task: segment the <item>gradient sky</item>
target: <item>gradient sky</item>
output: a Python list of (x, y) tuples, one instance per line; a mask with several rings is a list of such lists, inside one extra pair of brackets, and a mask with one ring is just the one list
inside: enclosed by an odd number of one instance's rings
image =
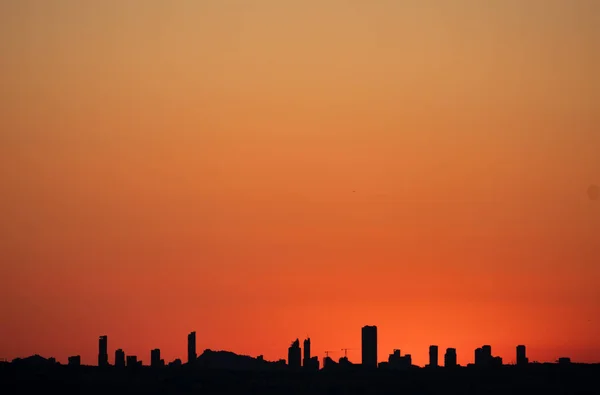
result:
[[(314, 353), (360, 347), (360, 326), (373, 323), (379, 326), (379, 360), (385, 360), (395, 347), (413, 355), (414, 364), (426, 364), (428, 344), (457, 348), (459, 363), (472, 363), (475, 348), (487, 343), (507, 362), (514, 361), (516, 344), (527, 344), (529, 359), (551, 361), (562, 355), (577, 361), (600, 361), (600, 202), (587, 198), (588, 185), (600, 183), (600, 7), (598, 0), (399, 1), (387, 0), (213, 0), (1, 0), (0, 17), (0, 358), (24, 357), (35, 353), (65, 361), (68, 355), (81, 354), (84, 363), (96, 363), (98, 335), (108, 334), (110, 362), (117, 347), (148, 362), (151, 348), (161, 348), (165, 359), (185, 358), (187, 332), (198, 331), (198, 349), (222, 349), (272, 359), (285, 358), (290, 341), (311, 335)], [(360, 362), (360, 350), (351, 350), (349, 359)]]

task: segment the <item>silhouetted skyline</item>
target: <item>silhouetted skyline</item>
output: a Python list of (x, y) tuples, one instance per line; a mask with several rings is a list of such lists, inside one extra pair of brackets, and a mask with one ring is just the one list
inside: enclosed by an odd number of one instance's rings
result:
[[(420, 367), (412, 364), (412, 353), (402, 353), (400, 349), (393, 349), (386, 360), (381, 361), (378, 357), (378, 327), (374, 325), (366, 325), (361, 328), (361, 363), (353, 363), (347, 357), (347, 351), (353, 349), (343, 348), (344, 356), (339, 358), (337, 362), (330, 356), (331, 350), (325, 350), (321, 351), (322, 365), (319, 356), (314, 355), (310, 338), (304, 339), (302, 348), (299, 338), (293, 340), (287, 350), (287, 360), (283, 359), (271, 362), (265, 361), (262, 354), (255, 358), (248, 356), (240, 356), (248, 361), (254, 360), (257, 368), (266, 364), (273, 364), (278, 367), (286, 366), (291, 370), (304, 370), (315, 371), (321, 368), (326, 369), (336, 365), (341, 368), (353, 366), (368, 369), (390, 369), (399, 370)], [(465, 365), (483, 368), (502, 367), (505, 363), (502, 358), (493, 355), (492, 346), (487, 344), (475, 348), (472, 362)], [(422, 367), (432, 369), (443, 367), (448, 368), (460, 367), (456, 360), (459, 352), (456, 348), (449, 347), (444, 350), (443, 365), (438, 364), (439, 347), (433, 344), (428, 347), (429, 362)], [(198, 356), (196, 349), (196, 330), (187, 334), (187, 360), (186, 365), (193, 365), (211, 355), (217, 355), (213, 350), (206, 349)], [(114, 367), (119, 368), (144, 366), (143, 359), (139, 355), (127, 355), (124, 348), (117, 348), (114, 353)], [(157, 368), (182, 365), (180, 358), (167, 362), (161, 358), (161, 352), (159, 348), (149, 349), (148, 366)], [(98, 368), (106, 368), (110, 366), (108, 355), (109, 335), (100, 335), (98, 343)], [(528, 358), (526, 345), (519, 344), (515, 346), (515, 354), (510, 365), (525, 366), (531, 363)], [(537, 361), (533, 363), (557, 363), (562, 365), (572, 363), (569, 356), (558, 356), (554, 361)], [(78, 354), (68, 357), (68, 366), (81, 366), (81, 358)], [(234, 354), (230, 351), (220, 351), (218, 352)]]

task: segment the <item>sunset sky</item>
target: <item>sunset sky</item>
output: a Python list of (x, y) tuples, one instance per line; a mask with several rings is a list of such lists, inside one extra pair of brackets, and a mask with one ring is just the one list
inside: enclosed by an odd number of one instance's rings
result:
[(413, 355), (414, 364), (427, 364), (429, 344), (457, 348), (459, 364), (472, 363), (475, 348), (487, 343), (507, 363), (514, 361), (516, 344), (527, 344), (529, 360), (552, 361), (564, 355), (581, 362), (600, 362), (600, 200), (589, 199), (587, 189), (600, 181), (600, 0), (563, 0), (0, 0), (0, 360), (39, 354), (66, 362), (67, 356), (81, 354), (83, 363), (96, 364), (99, 335), (108, 334), (110, 363), (117, 347), (149, 363), (151, 348), (160, 348), (166, 361), (186, 356), (186, 333), (197, 330), (198, 349), (223, 349), (273, 360), (286, 357), (290, 341), (310, 335), (315, 355), (347, 347), (350, 360), (360, 362), (360, 328), (367, 324), (379, 327), (379, 360), (385, 360), (395, 347)]

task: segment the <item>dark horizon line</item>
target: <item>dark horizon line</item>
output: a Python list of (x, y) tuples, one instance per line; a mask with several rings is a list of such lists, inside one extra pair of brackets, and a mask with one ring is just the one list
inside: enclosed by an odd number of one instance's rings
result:
[[(330, 365), (346, 365), (376, 368), (384, 367), (388, 365), (415, 368), (440, 367), (463, 367), (457, 361), (457, 349), (448, 346), (439, 359), (439, 345), (429, 345), (429, 363), (422, 366), (412, 364), (412, 354), (401, 355), (400, 349), (393, 349), (393, 353), (389, 354), (387, 362), (379, 359), (377, 340), (377, 326), (366, 326), (362, 327), (362, 348), (341, 348), (340, 351), (335, 350), (323, 351), (325, 356), (320, 355), (324, 365), (320, 368), (319, 357), (311, 355), (311, 340), (309, 336), (304, 340), (304, 354), (302, 355), (299, 338), (295, 339), (288, 348), (288, 359), (283, 358), (273, 361), (266, 361), (262, 354), (256, 357), (240, 354), (227, 350), (213, 350), (207, 347), (200, 356), (196, 351), (196, 331), (191, 331), (187, 336), (188, 355), (186, 365), (194, 364), (203, 356), (208, 353), (223, 353), (230, 354), (236, 357), (251, 359), (259, 363), (284, 365), (293, 369), (308, 368), (319, 370), (323, 369)], [(136, 355), (127, 355), (122, 348), (115, 348), (113, 365), (109, 364), (108, 343), (108, 335), (100, 335), (98, 339), (98, 365), (82, 365), (80, 355), (72, 355), (68, 357), (67, 365), (108, 367), (112, 366), (119, 367), (132, 364), (139, 366), (148, 366), (155, 367), (159, 366), (184, 365), (181, 358), (176, 358), (167, 364), (162, 358), (160, 348), (150, 349), (150, 364), (142, 365), (142, 360), (138, 360)], [(554, 361), (529, 361), (526, 355), (527, 347), (522, 344), (516, 346), (516, 358), (507, 364), (503, 363), (503, 358), (492, 354), (492, 345), (486, 344), (474, 350), (474, 361), (463, 366), (509, 366), (533, 364), (567, 364), (600, 365), (600, 361), (594, 362), (572, 362), (570, 357), (560, 356)], [(0, 359), (4, 363), (11, 363), (37, 357), (61, 365), (54, 357), (46, 358), (38, 354), (23, 358), (18, 357), (10, 361)], [(347, 350), (360, 351), (362, 358), (360, 363), (351, 362), (347, 356)], [(337, 363), (329, 357), (329, 353), (344, 351), (344, 357), (340, 357)]]

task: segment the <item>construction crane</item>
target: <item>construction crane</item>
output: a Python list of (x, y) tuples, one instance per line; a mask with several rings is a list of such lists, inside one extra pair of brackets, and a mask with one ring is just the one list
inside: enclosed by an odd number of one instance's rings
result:
[(357, 350), (354, 348), (342, 348), (341, 351), (344, 351), (344, 357), (348, 358), (347, 357), (347, 354), (348, 350)]
[(329, 357), (329, 353), (331, 352), (335, 352), (331, 350), (327, 350), (323, 352), (325, 352), (326, 357)]

